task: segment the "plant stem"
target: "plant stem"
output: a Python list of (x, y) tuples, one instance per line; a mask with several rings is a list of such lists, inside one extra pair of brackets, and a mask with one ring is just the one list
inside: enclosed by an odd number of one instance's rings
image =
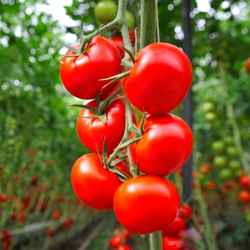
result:
[[(157, 34), (159, 31), (158, 24), (159, 24), (158, 19), (158, 0), (141, 0), (141, 10), (140, 37), (140, 48), (142, 48), (149, 44), (154, 42), (158, 40), (159, 38), (159, 33)], [(149, 246), (150, 250), (162, 250), (162, 236), (160, 232), (156, 232), (149, 235)]]
[(158, 1), (156, 0), (141, 0), (141, 17), (140, 36), (140, 48), (142, 48), (151, 43), (156, 41), (156, 33), (157, 27), (156, 29), (157, 23), (159, 21), (156, 21), (158, 17), (157, 14), (157, 7)]
[(248, 161), (247, 161), (245, 156), (245, 152), (242, 145), (242, 141), (239, 128), (237, 122), (233, 106), (229, 99), (229, 93), (228, 86), (226, 80), (226, 75), (224, 67), (223, 68), (223, 64), (220, 68), (221, 78), (225, 91), (225, 95), (227, 100), (226, 106), (227, 116), (232, 127), (233, 131), (233, 135), (235, 144), (237, 147), (240, 153), (240, 159), (242, 166), (246, 172), (246, 173), (250, 174), (250, 170), (248, 166)]
[(149, 242), (150, 250), (162, 250), (162, 233), (160, 232), (153, 232), (155, 233), (151, 233), (149, 236)]

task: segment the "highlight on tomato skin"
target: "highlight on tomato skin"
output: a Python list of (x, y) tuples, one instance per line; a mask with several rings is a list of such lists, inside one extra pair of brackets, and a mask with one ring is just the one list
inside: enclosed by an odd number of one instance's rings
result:
[(77, 197), (87, 205), (92, 208), (99, 210), (109, 210), (113, 208), (113, 198), (116, 191), (121, 183), (116, 175), (105, 168), (98, 155), (94, 153), (90, 153), (84, 155), (77, 160), (74, 164), (71, 173), (71, 181), (73, 189)]
[(126, 229), (135, 234), (145, 234), (164, 229), (162, 228), (171, 223), (175, 218), (179, 209), (180, 199), (179, 195), (174, 184), (169, 181), (157, 176), (138, 176), (125, 181), (117, 190), (114, 197), (114, 212), (117, 219)]
[(147, 112), (151, 114), (163, 114), (172, 110), (178, 106), (187, 94), (191, 86), (192, 78), (192, 66), (188, 57), (180, 48), (168, 43), (152, 43), (141, 50), (136, 58), (136, 60), (125, 83), (125, 92), (129, 100), (135, 107), (144, 112)]
[(192, 150), (193, 138), (191, 130), (184, 120), (174, 115), (166, 114), (167, 115), (150, 116), (146, 119), (144, 127), (144, 132), (140, 141), (136, 144), (135, 149), (135, 160), (138, 165), (138, 167), (143, 173), (155, 175), (159, 175), (164, 176), (179, 170), (183, 167), (185, 163), (191, 154)]
[(108, 81), (101, 80), (112, 76), (120, 73), (121, 69), (121, 60), (120, 53), (118, 49), (113, 43), (110, 39), (100, 36), (95, 36), (85, 49), (79, 56), (73, 51), (69, 51), (66, 55), (62, 57), (60, 64), (60, 74), (61, 80), (64, 86), (72, 95), (82, 99), (92, 99), (96, 97), (99, 93), (101, 89)]

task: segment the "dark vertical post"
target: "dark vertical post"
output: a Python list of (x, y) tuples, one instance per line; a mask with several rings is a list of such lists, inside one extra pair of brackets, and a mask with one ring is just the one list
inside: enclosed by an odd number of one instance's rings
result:
[[(184, 50), (188, 55), (191, 60), (192, 56), (192, 23), (190, 13), (191, 15), (191, 0), (182, 0), (182, 25), (184, 34), (183, 45)], [(183, 170), (183, 200), (188, 202), (191, 198), (192, 188), (192, 156), (191, 156)], [(191, 90), (189, 94), (187, 97), (184, 102), (184, 118), (188, 123), (192, 128), (192, 122), (193, 118), (192, 113), (192, 94)]]

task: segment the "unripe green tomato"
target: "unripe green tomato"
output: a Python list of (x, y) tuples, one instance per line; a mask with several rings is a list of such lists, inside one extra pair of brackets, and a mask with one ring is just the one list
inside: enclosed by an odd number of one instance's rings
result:
[(214, 110), (215, 108), (215, 107), (214, 103), (208, 101), (206, 102), (202, 105), (202, 111), (205, 112), (209, 112)]
[(246, 215), (244, 216), (247, 223), (250, 224), (250, 211), (248, 211), (244, 214)]
[(96, 6), (94, 12), (95, 10), (95, 16), (97, 20), (101, 23), (107, 23), (111, 21), (115, 18), (117, 11), (117, 7), (116, 3), (110, 0), (104, 0), (99, 2), (98, 2)]
[(222, 168), (226, 166), (227, 162), (227, 161), (226, 157), (222, 156), (216, 156), (213, 161), (214, 166), (217, 167)]
[(216, 153), (220, 153), (224, 151), (224, 146), (225, 146), (223, 141), (216, 141), (212, 143), (212, 150)]
[(223, 180), (228, 180), (232, 178), (233, 176), (233, 171), (229, 169), (222, 169), (219, 174), (220, 178)]
[(209, 112), (205, 114), (205, 118), (207, 121), (212, 122), (216, 120), (216, 114), (213, 112)]
[(129, 29), (132, 29), (134, 27), (135, 21), (134, 17), (132, 13), (128, 11), (126, 11), (125, 16), (127, 24)]
[(236, 160), (231, 160), (228, 165), (231, 169), (236, 170), (241, 168), (241, 164), (240, 161)]
[(224, 139), (225, 143), (228, 145), (233, 145), (234, 143), (234, 139), (230, 136), (226, 136)]
[(229, 156), (232, 157), (238, 156), (239, 153), (237, 148), (233, 146), (228, 146), (230, 147), (227, 147), (226, 151)]

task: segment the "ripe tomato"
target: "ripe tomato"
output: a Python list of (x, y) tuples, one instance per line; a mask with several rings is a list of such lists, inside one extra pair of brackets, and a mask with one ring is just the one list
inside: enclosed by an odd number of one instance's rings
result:
[(192, 76), (192, 67), (189, 59), (183, 51), (175, 46), (167, 43), (153, 43), (142, 49), (136, 58), (134, 66), (131, 69), (130, 74), (125, 83), (125, 91), (132, 104), (142, 111), (154, 114), (165, 113), (175, 108), (183, 100), (191, 86)]
[(73, 95), (79, 98), (84, 99), (90, 99), (95, 98), (107, 81), (101, 81), (100, 79), (106, 78), (114, 75), (120, 72), (121, 67), (120, 64), (120, 55), (118, 50), (116, 46), (108, 39), (100, 36), (95, 36), (92, 40), (88, 45), (84, 52), (77, 56), (73, 51), (69, 51), (62, 59), (60, 63), (60, 74), (62, 82), (67, 90)]
[(109, 244), (110, 247), (115, 249), (119, 247), (122, 243), (123, 240), (121, 236), (119, 235), (115, 235), (117, 236), (114, 236), (110, 239)]
[(117, 10), (117, 6), (116, 3), (110, 0), (102, 0), (104, 1), (100, 1), (96, 6), (94, 12), (95, 10), (95, 16), (97, 20), (101, 23), (106, 23), (114, 19), (116, 15)]
[(183, 204), (180, 208), (179, 213), (179, 217), (180, 217), (185, 220), (188, 220), (192, 218), (192, 211), (193, 213), (192, 209), (189, 204)]
[(144, 234), (153, 232), (154, 231), (162, 230), (166, 225), (171, 223), (176, 216), (179, 207), (180, 199), (175, 186), (169, 181), (157, 176), (139, 176), (128, 180), (123, 183), (116, 192), (114, 198), (114, 210), (117, 220), (130, 231), (134, 233)]
[(178, 216), (177, 216), (172, 223), (166, 226), (163, 231), (164, 235), (166, 235), (179, 236), (185, 229), (186, 231), (186, 225), (184, 219)]
[(94, 153), (90, 153), (82, 156), (74, 163), (71, 174), (71, 181), (73, 189), (77, 197), (84, 202), (89, 206), (101, 210), (112, 209), (113, 205), (113, 197), (115, 192), (119, 186), (120, 182), (117, 176), (113, 173), (105, 169), (103, 165), (98, 157), (98, 155)]
[(74, 220), (70, 218), (67, 219), (66, 218), (63, 222), (63, 225), (62, 225), (65, 230), (66, 230), (70, 229), (73, 225), (74, 224)]
[(130, 245), (126, 244), (127, 245), (121, 245), (116, 249), (119, 250), (132, 250), (132, 247)]
[(240, 191), (239, 195), (239, 199), (242, 203), (247, 204), (250, 202), (250, 192), (249, 192), (245, 190), (241, 191)]
[(145, 131), (141, 139), (136, 146), (135, 158), (139, 168), (143, 172), (148, 174), (159, 175), (166, 175), (180, 169), (188, 158), (191, 153), (192, 149), (192, 132), (188, 125), (180, 118), (173, 115), (167, 114), (163, 116), (150, 116), (145, 122)]
[(166, 236), (163, 239), (163, 250), (182, 250), (183, 248), (183, 244), (182, 239), (178, 237)]
[(122, 36), (118, 35), (114, 35), (116, 36), (112, 36), (111, 39), (112, 40), (119, 50), (121, 58), (123, 58), (125, 53), (124, 54), (123, 44), (123, 40)]
[(61, 218), (61, 214), (60, 210), (54, 210), (52, 213), (51, 218), (56, 221), (57, 221)]
[(0, 203), (4, 203), (4, 202), (8, 201), (8, 199), (7, 195), (3, 194), (0, 193)]
[(240, 178), (240, 185), (242, 188), (249, 189), (250, 187), (250, 177), (246, 175), (242, 175)]
[[(119, 143), (124, 133), (125, 125), (125, 106), (123, 102), (119, 99), (112, 102), (105, 110), (105, 114), (98, 117), (91, 111), (87, 109), (82, 109), (80, 112), (76, 122), (76, 129), (79, 137), (82, 143), (88, 148), (95, 152), (99, 153), (103, 153), (104, 144), (106, 144), (108, 153), (111, 153), (113, 150)], [(92, 107), (96, 106), (96, 103), (93, 101), (88, 104)]]
[(245, 69), (248, 74), (250, 74), (250, 58), (247, 58), (245, 62)]

